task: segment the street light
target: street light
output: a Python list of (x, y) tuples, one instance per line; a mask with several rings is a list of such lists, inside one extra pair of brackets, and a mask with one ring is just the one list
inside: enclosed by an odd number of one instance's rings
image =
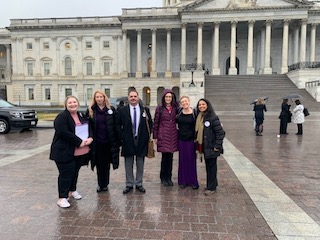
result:
[(191, 71), (192, 79), (190, 85), (189, 83), (189, 87), (196, 87), (196, 86), (193, 80), (194, 69), (195, 68), (191, 67)]

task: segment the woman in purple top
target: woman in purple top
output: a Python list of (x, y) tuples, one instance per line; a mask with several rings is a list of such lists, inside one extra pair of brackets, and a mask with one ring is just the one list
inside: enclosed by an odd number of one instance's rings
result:
[(94, 134), (94, 140), (92, 145), (92, 149), (93, 157), (91, 162), (91, 166), (92, 170), (96, 167), (97, 171), (97, 176), (98, 184), (97, 191), (98, 193), (108, 191), (108, 187), (110, 178), (110, 165), (113, 164), (113, 169), (117, 169), (119, 165), (119, 147), (120, 143), (119, 139), (119, 135), (115, 121), (117, 112), (113, 106), (111, 106), (108, 98), (104, 92), (100, 90), (98, 90), (94, 93), (92, 101), (88, 109), (89, 121)]
[(179, 156), (178, 179), (178, 183), (182, 189), (190, 185), (194, 189), (198, 189), (199, 187), (197, 176), (196, 158), (195, 139), (195, 126), (196, 120), (195, 115), (193, 110), (190, 106), (190, 100), (188, 96), (184, 96), (180, 98), (180, 104), (182, 108), (181, 112), (177, 116), (176, 120), (178, 124), (178, 140)]

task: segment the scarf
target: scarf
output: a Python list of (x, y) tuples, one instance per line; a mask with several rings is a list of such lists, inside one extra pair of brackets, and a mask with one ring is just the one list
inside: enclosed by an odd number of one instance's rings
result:
[(202, 112), (200, 112), (197, 117), (196, 122), (195, 128), (196, 134), (196, 142), (200, 145), (204, 144), (203, 143), (203, 132), (204, 128), (203, 123), (203, 119), (204, 113)]

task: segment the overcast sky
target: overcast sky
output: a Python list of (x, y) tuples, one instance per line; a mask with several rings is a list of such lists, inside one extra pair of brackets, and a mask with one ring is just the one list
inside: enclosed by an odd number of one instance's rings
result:
[(24, 0), (6, 0), (1, 3), (0, 28), (6, 27), (10, 25), (10, 19), (31, 18), (47, 18), (70, 17), (102, 16), (115, 16), (122, 14), (121, 8), (157, 7), (162, 7), (162, 0), (88, 0), (30, 0), (32, 1)]

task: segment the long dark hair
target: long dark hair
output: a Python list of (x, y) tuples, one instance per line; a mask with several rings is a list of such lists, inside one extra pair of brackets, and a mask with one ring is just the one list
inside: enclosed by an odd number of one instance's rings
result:
[(204, 114), (210, 116), (215, 116), (216, 114), (214, 110), (212, 105), (209, 100), (205, 99), (206, 98), (202, 98), (198, 100), (197, 105), (197, 115), (198, 115), (200, 111), (199, 110), (198, 106), (200, 101), (202, 101), (206, 102), (207, 106), (207, 109)]

